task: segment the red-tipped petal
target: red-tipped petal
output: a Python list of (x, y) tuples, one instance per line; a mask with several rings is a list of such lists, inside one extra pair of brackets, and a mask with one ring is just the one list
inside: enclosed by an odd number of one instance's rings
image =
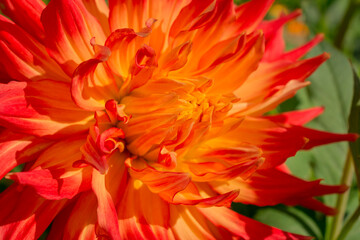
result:
[(90, 39), (95, 36), (98, 42), (102, 45), (105, 41), (105, 35), (102, 28), (96, 18), (89, 13), (81, 0), (56, 0), (49, 3), (43, 12), (41, 18), (45, 31), (46, 38), (45, 42), (49, 53), (61, 66), (66, 73), (71, 76), (78, 64), (91, 58), (94, 54), (94, 53), (90, 44)]
[(26, 135), (10, 132), (12, 131), (5, 131), (1, 132), (0, 141), (0, 179), (2, 179), (10, 170), (19, 165), (26, 162), (36, 159), (42, 151), (52, 144), (52, 142), (45, 140)]
[(64, 170), (40, 169), (36, 169), (28, 172), (23, 172), (11, 173), (6, 176), (6, 178), (14, 180), (22, 185), (26, 185), (30, 186), (35, 189), (36, 193), (46, 199), (53, 200), (67, 199), (71, 199), (79, 193), (87, 190), (91, 188), (91, 174), (90, 169), (86, 169), (73, 172), (68, 172), (64, 174)]
[(295, 234), (288, 233), (272, 227), (268, 226), (244, 216), (242, 216), (231, 210), (226, 208), (198, 208), (198, 211), (202, 213), (212, 224), (219, 228), (224, 228), (229, 231), (236, 236), (240, 237), (244, 239), (260, 239), (269, 240), (273, 239), (282, 240), (299, 240), (312, 239), (312, 237), (308, 237)]
[(275, 0), (253, 0), (248, 2), (237, 7), (236, 12), (236, 22), (238, 25), (238, 32), (246, 31), (247, 32), (252, 32), (264, 18), (267, 12), (274, 1)]
[(2, 57), (0, 60), (2, 67), (11, 78), (21, 81), (36, 80), (47, 78), (56, 79), (56, 81), (62, 81), (67, 82), (70, 80), (56, 63), (56, 62), (49, 57), (44, 46), (37, 41), (31, 36), (18, 26), (3, 16), (0, 16), (0, 53)]
[(3, 0), (0, 7), (3, 13), (12, 19), (16, 23), (24, 29), (30, 34), (39, 40), (39, 41), (43, 41), (45, 36), (43, 27), (41, 23), (40, 18), (42, 12), (46, 6), (44, 2), (40, 0)]
[(38, 239), (50, 224), (53, 219), (64, 206), (67, 200), (56, 201), (46, 200), (37, 195), (30, 187), (23, 187), (21, 191), (18, 190), (19, 184), (15, 184), (11, 186), (0, 195), (0, 202), (1, 206), (7, 206), (2, 208), (0, 218), (0, 239), (9, 239), (13, 240), (20, 239)]
[(305, 124), (312, 120), (318, 116), (324, 111), (324, 107), (315, 107), (308, 109), (304, 110), (300, 110), (288, 112), (273, 116), (268, 116), (267, 118), (273, 120), (271, 121), (280, 122), (284, 124), (297, 125), (301, 126)]

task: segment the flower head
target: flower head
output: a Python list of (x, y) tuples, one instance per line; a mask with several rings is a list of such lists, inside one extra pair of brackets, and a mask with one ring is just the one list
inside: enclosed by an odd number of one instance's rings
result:
[[(41, 0), (2, 0), (3, 11), (11, 20), (0, 15), (0, 50), (1, 54), (0, 117), (1, 130), (0, 175), (15, 181), (0, 197), (0, 206), (7, 206), (0, 214), (0, 237), (6, 239), (36, 239), (52, 223), (49, 239), (232, 239), (307, 239), (262, 224), (233, 212), (228, 208), (232, 202), (269, 206), (277, 204), (300, 205), (330, 214), (334, 211), (313, 197), (345, 191), (345, 186), (326, 186), (317, 181), (307, 182), (292, 176), (283, 163), (298, 151), (337, 141), (354, 140), (357, 136), (350, 134), (336, 134), (310, 129), (302, 126), (321, 113), (323, 108), (315, 108), (272, 116), (263, 115), (294, 95), (297, 90), (310, 84), (304, 80), (328, 57), (327, 53), (305, 60), (299, 59), (323, 38), (321, 34), (300, 48), (285, 53), (281, 26), (299, 15), (298, 11), (271, 21), (262, 20), (273, 0), (253, 0), (237, 7), (231, 0), (109, 0), (109, 6), (102, 0), (52, 0), (46, 7)], [(18, 164), (26, 164), (22, 172), (8, 172)]]

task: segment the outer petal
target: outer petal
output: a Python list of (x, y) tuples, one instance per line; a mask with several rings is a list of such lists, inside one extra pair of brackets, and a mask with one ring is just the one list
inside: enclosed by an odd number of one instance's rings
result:
[(236, 30), (239, 32), (245, 31), (248, 32), (252, 32), (263, 19), (265, 16), (268, 10), (274, 1), (275, 0), (253, 0), (239, 6), (236, 10), (236, 21), (238, 29)]
[(300, 61), (294, 62), (287, 60), (283, 60), (271, 63), (261, 63), (257, 71), (248, 78), (246, 82), (235, 91), (236, 96), (241, 97), (241, 101), (237, 105), (234, 111), (235, 113), (237, 111), (239, 115), (255, 115), (259, 116), (275, 107), (283, 101), (294, 95), (298, 89), (304, 87), (308, 83), (304, 83), (305, 79), (319, 67), (330, 56), (326, 53), (325, 53), (316, 57)]
[(57, 142), (42, 152), (38, 158), (28, 171), (24, 172), (11, 173), (6, 177), (16, 181), (23, 185), (27, 185), (34, 189), (37, 194), (46, 199), (53, 200), (57, 200), (66, 198), (71, 199), (79, 193), (91, 189), (91, 178), (92, 168), (74, 168), (72, 164), (81, 158), (80, 148), (85, 141), (85, 135), (81, 136), (78, 136)]
[(91, 58), (94, 54), (89, 41), (95, 36), (98, 43), (103, 44), (105, 40), (105, 35), (102, 28), (97, 19), (88, 12), (81, 0), (54, 0), (49, 3), (43, 12), (41, 19), (45, 30), (46, 38), (46, 45), (49, 53), (62, 67), (65, 72), (70, 76), (71, 76), (78, 64)]
[[(2, 208), (0, 218), (0, 238), (3, 239), (15, 240), (20, 239), (38, 239), (60, 210), (62, 209), (67, 200), (55, 201), (46, 200), (40, 197), (29, 188), (27, 187), (22, 188), (18, 184), (14, 184), (2, 193), (0, 197), (0, 202), (1, 206), (7, 206)], [(21, 191), (17, 190), (20, 187)]]
[(7, 130), (2, 132), (1, 131), (0, 144), (0, 179), (2, 179), (6, 173), (18, 165), (36, 159), (39, 154), (45, 149), (52, 144), (52, 142), (45, 140), (26, 135), (14, 133)]
[[(222, 182), (214, 182), (210, 184), (214, 187), (214, 189), (222, 193), (226, 192), (232, 189), (240, 189), (240, 193), (234, 201), (239, 202), (246, 204), (252, 204), (260, 206), (270, 206), (278, 204), (296, 205), (305, 203), (314, 197), (327, 194), (344, 192), (347, 188), (346, 186), (329, 186), (320, 184), (320, 180), (308, 182), (276, 169), (258, 170), (252, 177), (245, 181), (240, 179), (236, 179), (221, 183)], [(323, 210), (322, 208), (317, 209), (315, 205), (312, 209), (319, 210)]]
[(90, 186), (91, 174), (90, 169), (74, 171), (70, 172), (63, 173), (63, 170), (36, 169), (28, 172), (9, 173), (6, 178), (17, 181), (20, 185), (28, 185), (34, 188), (37, 194), (38, 194), (46, 199), (53, 200), (58, 200), (66, 198), (71, 199), (79, 193), (86, 190), (90, 189), (91, 185)]
[(41, 41), (43, 40), (45, 35), (43, 27), (41, 23), (40, 18), (42, 12), (46, 5), (43, 1), (39, 0), (2, 0), (0, 6), (3, 13), (11, 18), (16, 24), (20, 26), (26, 31), (38, 40)]
[(51, 138), (58, 138), (69, 134), (73, 134), (77, 132), (85, 131), (88, 127), (89, 116), (93, 113), (80, 110), (72, 101), (69, 93), (69, 85), (62, 83), (49, 80), (42, 80), (35, 82), (11, 82), (7, 84), (3, 84), (0, 88), (0, 124), (14, 131), (25, 133), (38, 136), (45, 136)]
[(324, 111), (324, 107), (313, 107), (315, 108), (310, 108), (310, 109), (293, 111), (276, 115), (272, 116), (268, 116), (267, 119), (270, 119), (276, 122), (280, 122), (284, 124), (296, 125), (300, 126), (304, 125), (318, 116)]
[(55, 61), (50, 58), (42, 44), (41, 44), (31, 36), (15, 24), (3, 16), (0, 16), (0, 54), (3, 56), (0, 60), (2, 67), (11, 78), (22, 81), (35, 80), (47, 78), (55, 79), (58, 81), (68, 81), (70, 80), (56, 63)]
[(287, 233), (275, 228), (268, 226), (246, 217), (240, 215), (229, 209), (225, 208), (198, 208), (198, 211), (202, 213), (212, 224), (218, 228), (223, 228), (230, 232), (234, 235), (240, 237), (244, 239), (257, 239), (272, 240), (270, 239), (284, 240), (297, 239), (295, 240), (308, 239), (312, 239), (312, 237), (301, 236), (296, 234)]
[(55, 240), (74, 239), (93, 240), (97, 240), (95, 224), (96, 224), (96, 197), (93, 192), (87, 191), (89, 192), (82, 193), (79, 198), (77, 198), (73, 205), (71, 205), (61, 211), (56, 217), (53, 222), (51, 230), (49, 234), (48, 239)]

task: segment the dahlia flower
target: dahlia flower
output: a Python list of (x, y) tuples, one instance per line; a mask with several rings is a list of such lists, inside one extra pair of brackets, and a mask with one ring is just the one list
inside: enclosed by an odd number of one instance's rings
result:
[[(47, 6), (40, 0), (1, 0), (2, 11), (8, 18), (0, 15), (0, 43), (1, 63), (0, 108), (1, 142), (0, 175), (15, 182), (0, 195), (0, 239), (36, 239), (52, 224), (47, 239), (308, 239), (306, 237), (284, 232), (241, 215), (229, 209), (231, 202), (268, 206), (277, 204), (300, 205), (330, 214), (335, 211), (313, 197), (345, 191), (346, 186), (326, 186), (317, 181), (305, 181), (293, 176), (283, 163), (299, 150), (338, 141), (354, 140), (357, 136), (350, 134), (335, 134), (307, 128), (303, 125), (321, 113), (321, 107), (269, 116), (265, 114), (309, 84), (305, 79), (330, 56), (326, 53), (304, 60), (300, 58), (322, 39), (321, 35), (295, 50), (285, 52), (281, 34), (283, 24), (299, 15), (299, 10), (271, 21), (262, 20), (274, 0), (253, 0), (239, 6), (228, 0), (109, 0), (108, 6), (104, 0), (52, 0)], [(9, 172), (15, 167), (24, 163), (23, 172)]]

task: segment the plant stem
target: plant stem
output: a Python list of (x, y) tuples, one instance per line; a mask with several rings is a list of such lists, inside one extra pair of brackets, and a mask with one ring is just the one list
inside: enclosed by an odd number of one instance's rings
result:
[[(335, 216), (333, 220), (331, 226), (332, 224), (330, 235), (330, 240), (337, 240), (341, 230), (346, 209), (347, 202), (349, 197), (349, 191), (344, 192), (346, 193), (340, 194), (339, 194), (337, 199), (336, 208), (338, 212)], [(349, 150), (345, 164), (342, 177), (341, 184), (345, 185), (350, 186), (354, 175), (353, 162), (351, 151)]]
[(337, 48), (341, 50), (343, 48), (343, 44), (345, 37), (347, 31), (350, 24), (352, 18), (357, 9), (356, 7), (359, 3), (355, 0), (350, 0), (350, 2), (343, 18), (340, 24), (338, 29), (337, 34), (335, 37), (334, 44)]
[(358, 219), (360, 215), (360, 205), (359, 205), (353, 214), (346, 223), (343, 228), (339, 236), (338, 240), (342, 240), (345, 239), (345, 238), (353, 226), (354, 224)]

